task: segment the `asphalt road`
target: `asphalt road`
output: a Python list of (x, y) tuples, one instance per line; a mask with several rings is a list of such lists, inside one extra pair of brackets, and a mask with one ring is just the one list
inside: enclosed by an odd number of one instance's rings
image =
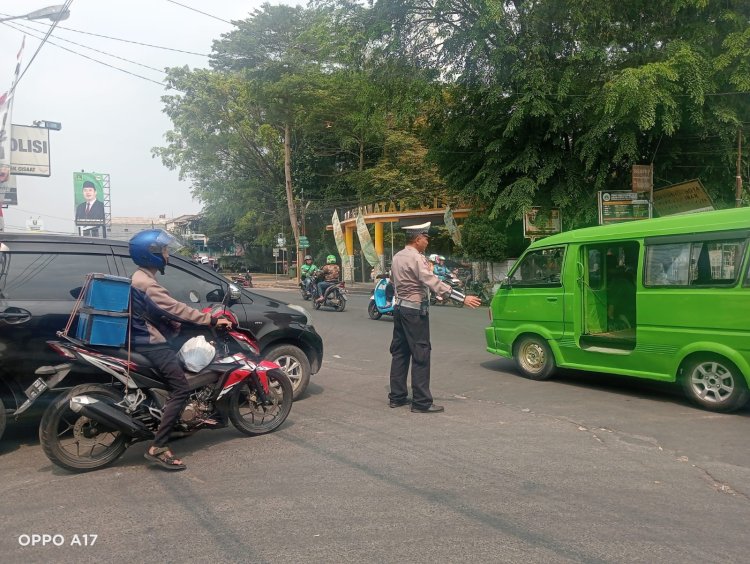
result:
[[(447, 412), (434, 415), (411, 414), (408, 408), (389, 409), (387, 402), (388, 347), (392, 328), (391, 319), (369, 320), (366, 311), (367, 296), (352, 295), (346, 312), (313, 311), (313, 322), (325, 340), (326, 354), (322, 371), (313, 377), (307, 396), (295, 403), (286, 425), (273, 434), (248, 439), (231, 429), (201, 433), (174, 444), (190, 469), (174, 475), (145, 466), (142, 456), (146, 445), (135, 445), (112, 467), (89, 474), (73, 475), (56, 468), (44, 457), (32, 427), (17, 429), (1, 443), (0, 550), (3, 562), (141, 562), (148, 561), (315, 562), (743, 562), (750, 547), (746, 527), (750, 513), (750, 453), (746, 449), (750, 410), (730, 415), (713, 414), (690, 407), (676, 388), (598, 374), (566, 373), (548, 382), (530, 382), (517, 376), (511, 363), (485, 353), (483, 332), (488, 311), (436, 306), (431, 313), (433, 356), (432, 392)], [(19, 546), (34, 534), (58, 535), (63, 546)], [(309, 307), (294, 291), (261, 291)], [(97, 536), (94, 546), (70, 545), (85, 534)]]

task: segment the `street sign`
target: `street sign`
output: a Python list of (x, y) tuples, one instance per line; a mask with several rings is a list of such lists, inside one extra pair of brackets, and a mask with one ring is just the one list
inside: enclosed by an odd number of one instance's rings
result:
[(276, 259), (279, 255), (279, 253), (280, 249), (278, 248), (273, 248), (273, 255)]
[(714, 209), (711, 199), (700, 181), (697, 179), (661, 188), (654, 192), (654, 206), (660, 217), (671, 215), (695, 212), (709, 211)]
[(560, 209), (556, 208), (549, 209), (546, 214), (542, 213), (542, 207), (532, 207), (530, 211), (525, 212), (523, 224), (525, 238), (539, 238), (548, 235), (558, 233), (562, 231)]
[(306, 249), (310, 247), (309, 239), (305, 236), (300, 236), (299, 239), (299, 245), (301, 249)]
[(649, 194), (626, 191), (598, 191), (599, 213), (599, 225), (646, 219), (651, 218), (651, 206), (648, 198)]

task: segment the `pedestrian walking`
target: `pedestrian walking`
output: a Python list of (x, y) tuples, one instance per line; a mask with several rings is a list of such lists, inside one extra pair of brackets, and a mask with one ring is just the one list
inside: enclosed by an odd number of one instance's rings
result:
[(390, 351), (392, 356), (390, 379), (389, 406), (395, 408), (409, 404), (407, 385), (407, 376), (411, 365), (412, 402), (411, 411), (415, 413), (438, 413), (444, 411), (444, 407), (434, 404), (430, 389), (430, 366), (431, 346), (429, 328), (429, 289), (439, 296), (462, 302), (468, 307), (475, 308), (482, 304), (477, 296), (466, 296), (455, 290), (435, 275), (424, 253), (428, 245), (430, 222), (419, 225), (406, 227), (407, 245), (393, 257), (391, 269), (395, 295), (394, 322), (393, 335)]

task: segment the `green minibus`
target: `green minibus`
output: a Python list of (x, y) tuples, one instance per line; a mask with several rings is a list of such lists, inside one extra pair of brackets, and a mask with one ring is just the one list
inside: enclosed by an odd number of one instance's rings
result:
[(516, 263), (494, 296), (490, 307), (491, 325), (486, 328), (487, 351), (515, 360), (521, 374), (536, 381), (549, 378), (558, 367), (595, 371), (669, 382), (680, 381), (687, 396), (697, 405), (713, 411), (730, 412), (745, 404), (750, 394), (750, 263), (748, 259), (750, 232), (750, 207), (651, 219), (582, 229), (557, 234), (533, 242)]

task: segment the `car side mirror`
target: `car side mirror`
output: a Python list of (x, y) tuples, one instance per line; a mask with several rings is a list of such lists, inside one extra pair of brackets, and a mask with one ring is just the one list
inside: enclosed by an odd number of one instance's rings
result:
[(77, 300), (80, 296), (82, 291), (82, 287), (79, 286), (70, 290), (69, 292), (72, 297)]
[(503, 280), (502, 285), (501, 283), (501, 288), (510, 289), (512, 288), (512, 282), (513, 278), (508, 276), (506, 276)]
[(240, 300), (242, 294), (240, 289), (237, 285), (230, 283), (228, 286), (229, 298), (230, 302), (236, 302)]

